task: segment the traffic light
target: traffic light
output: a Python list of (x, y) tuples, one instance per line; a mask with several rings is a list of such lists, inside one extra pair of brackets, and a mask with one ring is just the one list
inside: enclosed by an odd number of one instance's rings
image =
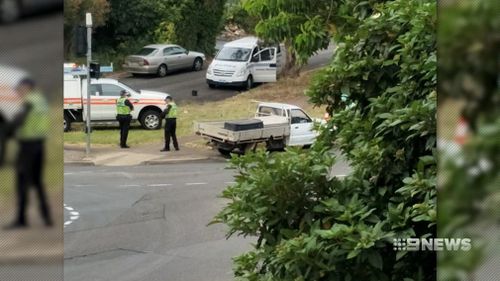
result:
[(85, 26), (76, 26), (74, 29), (74, 52), (75, 52), (77, 56), (85, 56), (87, 53), (87, 30)]
[(92, 62), (91, 61), (89, 71), (91, 79), (92, 78), (99, 79), (100, 77), (100, 64), (96, 62)]

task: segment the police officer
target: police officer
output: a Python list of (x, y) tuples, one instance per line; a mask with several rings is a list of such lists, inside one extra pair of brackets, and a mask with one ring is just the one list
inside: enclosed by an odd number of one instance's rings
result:
[(28, 225), (26, 219), (26, 210), (28, 203), (28, 193), (29, 187), (33, 186), (38, 194), (40, 212), (43, 220), (46, 226), (50, 226), (53, 224), (42, 178), (45, 154), (44, 147), (50, 124), (49, 115), (49, 107), (45, 98), (36, 88), (35, 82), (30, 79), (25, 79), (20, 82), (16, 88), (18, 95), (25, 101), (22, 110), (14, 119), (12, 126), (19, 143), (18, 157), (16, 166), (17, 180), (17, 190), (18, 208), (17, 219), (5, 229), (13, 229), (26, 227)]
[(130, 113), (134, 110), (132, 103), (128, 100), (128, 96), (129, 98), (131, 94), (124, 90), (120, 91), (120, 98), (117, 99), (116, 103), (117, 115), (116, 117), (120, 127), (120, 148), (129, 148), (127, 142), (128, 134), (132, 117)]
[(174, 148), (177, 152), (179, 149), (179, 147), (176, 135), (176, 126), (177, 114), (178, 110), (177, 106), (171, 97), (167, 96), (165, 99), (167, 106), (165, 110), (163, 111), (162, 116), (165, 117), (165, 124), (164, 131), (165, 145), (163, 149), (161, 150), (162, 152), (166, 151), (170, 151), (170, 139), (172, 138)]

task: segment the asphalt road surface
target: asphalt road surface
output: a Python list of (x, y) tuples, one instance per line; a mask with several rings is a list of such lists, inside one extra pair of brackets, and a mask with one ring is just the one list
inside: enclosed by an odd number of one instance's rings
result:
[[(225, 225), (206, 225), (225, 204), (218, 196), (225, 187), (233, 181), (233, 171), (225, 169), (226, 163), (222, 161), (208, 161), (204, 162), (150, 166), (116, 167), (89, 167), (67, 166), (65, 172), (65, 268), (65, 281), (102, 281), (106, 280), (137, 281), (147, 280), (152, 281), (219, 281), (232, 280), (231, 258), (248, 250), (253, 239), (236, 237), (225, 240)], [(347, 169), (345, 165), (336, 168), (335, 174), (345, 174)]]
[[(137, 77), (130, 76), (120, 79), (120, 81), (136, 89), (152, 90), (164, 92), (171, 94), (177, 101), (212, 101), (221, 100), (236, 95), (241, 92), (241, 89), (230, 87), (211, 89), (208, 86), (205, 79), (206, 69), (209, 65), (204, 65), (204, 69), (198, 72), (188, 71), (183, 71), (172, 73), (163, 78), (157, 77), (153, 75), (149, 75)], [(327, 49), (319, 51), (316, 55), (310, 58), (305, 70), (322, 67), (328, 64), (333, 54), (333, 44)], [(197, 96), (192, 96), (193, 89), (199, 92)]]
[(8, 25), (0, 25), (0, 64), (6, 64), (21, 68), (27, 71), (35, 78), (52, 100), (62, 100), (62, 86), (63, 42), (63, 17), (62, 11), (30, 17), (16, 23)]

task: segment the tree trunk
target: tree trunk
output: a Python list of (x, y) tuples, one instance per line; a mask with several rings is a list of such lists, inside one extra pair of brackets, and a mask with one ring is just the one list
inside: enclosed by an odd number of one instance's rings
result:
[(287, 50), (286, 55), (286, 62), (281, 73), (282, 78), (283, 77), (290, 77), (295, 78), (299, 76), (303, 65), (299, 65), (297, 59), (296, 54), (289, 45), (290, 44), (285, 44)]

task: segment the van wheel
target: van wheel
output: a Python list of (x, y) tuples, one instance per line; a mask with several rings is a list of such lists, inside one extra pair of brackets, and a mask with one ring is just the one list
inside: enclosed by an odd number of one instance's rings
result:
[(195, 59), (193, 63), (193, 70), (196, 71), (200, 71), (203, 67), (203, 60), (199, 57)]
[(64, 132), (69, 132), (71, 129), (71, 121), (70, 117), (65, 114), (64, 117)]
[(163, 65), (160, 65), (157, 71), (157, 75), (160, 77), (165, 77), (167, 74), (168, 69), (166, 65), (165, 64), (161, 64)]
[(249, 90), (253, 88), (253, 79), (252, 75), (249, 75), (246, 81), (245, 88), (245, 90)]
[(157, 111), (153, 110), (149, 110), (140, 115), (140, 122), (142, 127), (147, 130), (156, 130), (161, 128), (161, 122), (160, 113)]
[(216, 85), (212, 83), (208, 83), (209, 88), (211, 89), (215, 89), (216, 87)]

